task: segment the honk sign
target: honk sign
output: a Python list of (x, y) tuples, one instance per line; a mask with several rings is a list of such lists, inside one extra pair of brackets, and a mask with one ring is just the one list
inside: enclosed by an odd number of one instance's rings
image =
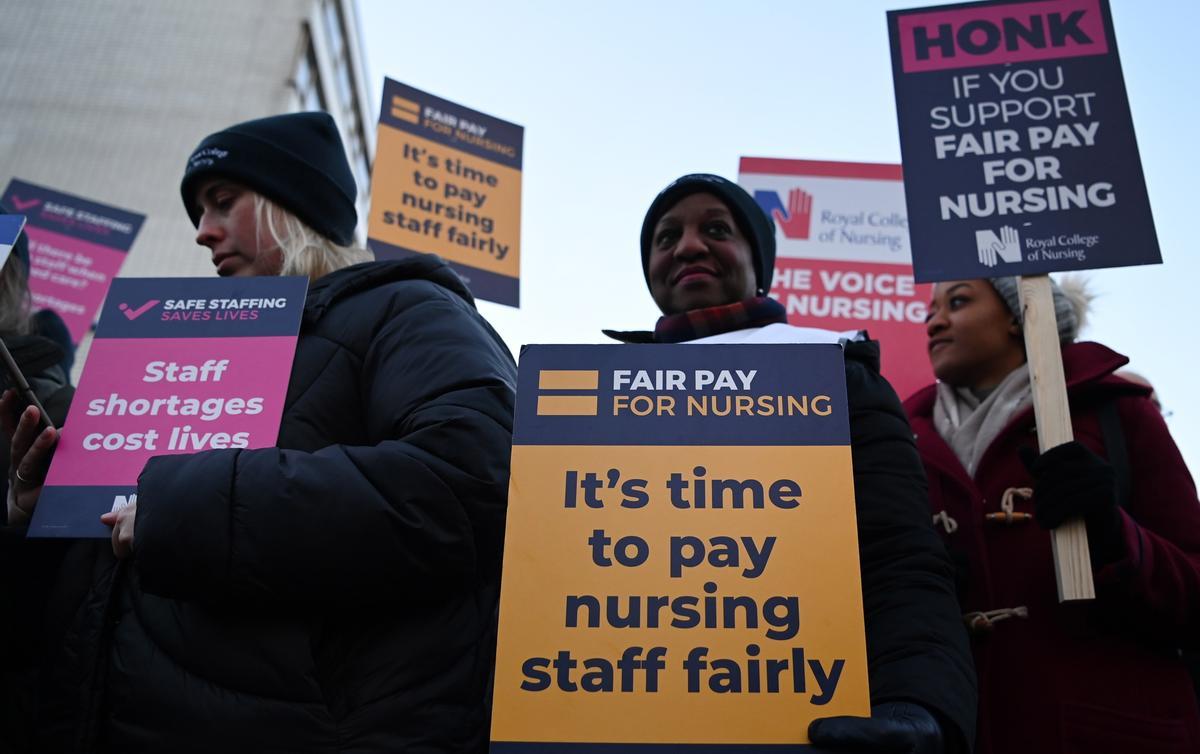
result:
[(44, 487), (29, 528), (29, 537), (109, 537), (112, 531), (98, 520), (100, 515), (135, 500), (138, 476), (150, 456), (204, 451), (269, 447), (277, 440), (307, 287), (306, 277), (255, 277), (223, 279), (151, 278), (118, 278), (113, 282)]
[(990, 0), (983, 2), (888, 11), (888, 19), (907, 212), (917, 282), (1053, 273), (1162, 262), (1140, 160), (1108, 0)]
[(702, 751), (713, 745), (804, 745), (808, 721), (821, 716), (870, 714), (843, 357), (837, 345), (535, 346), (524, 348), (520, 364), (494, 699), (492, 752), (503, 753), (629, 750), (670, 745), (672, 751)]

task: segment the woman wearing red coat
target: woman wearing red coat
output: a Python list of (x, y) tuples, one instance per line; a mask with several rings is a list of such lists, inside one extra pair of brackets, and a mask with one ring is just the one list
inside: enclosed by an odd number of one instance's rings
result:
[[(906, 405), (928, 477), (934, 521), (959, 565), (961, 599), (977, 665), (980, 699), (977, 751), (986, 754), (1057, 752), (1200, 752), (1200, 713), (1189, 675), (1180, 660), (1179, 649), (1200, 643), (1200, 504), (1194, 483), (1147, 389), (1111, 374), (1129, 360), (1097, 343), (1074, 343), (1079, 321), (1066, 296), (1055, 285), (1055, 300), (1075, 440), (1039, 456), (1014, 278), (944, 282), (936, 285), (927, 324), (930, 361), (939, 382), (911, 396)], [(1096, 594), (1094, 601), (1058, 603), (1049, 529), (1079, 515), (1087, 524)]]

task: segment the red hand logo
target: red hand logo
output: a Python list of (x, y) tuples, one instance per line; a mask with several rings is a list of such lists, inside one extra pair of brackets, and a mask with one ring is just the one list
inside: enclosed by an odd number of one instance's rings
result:
[(778, 209), (772, 210), (772, 215), (783, 231), (786, 238), (805, 240), (809, 239), (811, 221), (812, 201), (812, 195), (800, 188), (794, 188), (788, 194), (788, 212), (786, 216)]

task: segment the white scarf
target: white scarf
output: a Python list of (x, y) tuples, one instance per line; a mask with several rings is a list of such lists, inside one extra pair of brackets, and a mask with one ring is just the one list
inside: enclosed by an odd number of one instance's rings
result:
[(935, 428), (951, 448), (972, 479), (987, 448), (1014, 416), (1032, 403), (1028, 364), (1023, 364), (1005, 377), (988, 396), (981, 401), (969, 388), (955, 388), (943, 382), (937, 383), (937, 393), (933, 414)]

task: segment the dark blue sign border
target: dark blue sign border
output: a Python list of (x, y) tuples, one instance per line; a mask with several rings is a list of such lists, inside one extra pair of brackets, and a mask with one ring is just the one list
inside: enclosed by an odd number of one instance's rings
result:
[[(3, 202), (13, 210), (27, 215), (28, 226), (62, 234), (74, 238), (114, 249), (120, 252), (128, 252), (132, 247), (146, 216), (13, 178), (3, 193)], [(84, 222), (57, 222), (53, 217), (42, 217), (42, 207), (48, 201), (131, 226), (128, 233), (116, 228), (110, 228), (105, 231), (88, 229), (96, 227)], [(14, 194), (23, 200), (38, 198), (41, 203), (26, 210), (19, 208), (13, 201)]]
[[(243, 278), (115, 278), (105, 300), (96, 334), (96, 338), (190, 338), (292, 336), (297, 333), (305, 301), (308, 279), (300, 276), (278, 277), (259, 276)], [(209, 308), (208, 302), (215, 300), (252, 300), (256, 299), (287, 300), (284, 307)], [(168, 302), (196, 301), (205, 303), (201, 308), (168, 308)], [(253, 319), (242, 319), (238, 315), (243, 313)]]
[[(1108, 45), (1108, 54), (997, 65), (905, 73), (902, 68), (898, 19), (929, 12), (1023, 4), (1004, 0), (889, 11), (888, 19), (897, 110), (915, 279), (920, 282), (1042, 273), (1160, 263), (1161, 257), (1137, 146), (1108, 1), (1098, 0)], [(1000, 97), (953, 98), (955, 76), (1057, 67), (1061, 65), (1064, 88), (1007, 95), (1022, 100), (1037, 96), (1093, 92), (1090, 116), (1033, 121), (1026, 119), (1003, 124), (933, 131), (930, 124), (930, 109)], [(1113, 205), (943, 220), (939, 197), (1056, 185), (1087, 186), (1111, 182), (1116, 201)], [(978, 133), (996, 128), (1015, 128), (1024, 147), (1026, 127), (1082, 121), (1099, 121), (1095, 146), (937, 159), (933, 138), (938, 133)], [(985, 160), (1052, 155), (1061, 161), (1061, 178), (1016, 183), (1001, 178), (991, 185), (984, 183), (982, 164)], [(978, 246), (994, 236), (998, 242), (1005, 226), (1016, 232), (1021, 253), (1021, 261), (984, 264)]]
[[(517, 170), (521, 170), (523, 154), (523, 127), (491, 116), (385, 77), (380, 122), (388, 126)], [(427, 106), (436, 109), (439, 113), (486, 127), (486, 133), (478, 139), (491, 142), (513, 154), (508, 154), (486, 147), (471, 139), (471, 135), (453, 127), (449, 128), (450, 134), (440, 133), (424, 126), (424, 110)], [(398, 97), (416, 105), (416, 109), (407, 108), (399, 110), (403, 118), (393, 114), (393, 97)]]
[[(648, 344), (644, 345), (602, 345), (526, 346), (521, 351), (513, 445), (638, 446), (833, 446), (850, 444), (844, 359), (841, 347), (834, 344)], [(613, 370), (681, 370), (690, 375), (696, 370), (758, 370), (750, 390), (679, 390), (613, 389)], [(717, 415), (728, 406), (726, 399), (738, 395), (764, 398), (778, 407), (776, 396), (800, 396), (828, 396), (833, 410), (827, 415), (779, 415)], [(598, 414), (587, 416), (538, 415), (538, 398), (544, 395), (597, 396)], [(598, 370), (599, 386), (591, 390), (541, 390), (538, 383), (540, 370)], [(613, 395), (674, 397), (675, 416), (636, 416), (631, 410), (612, 416)], [(687, 396), (717, 400), (717, 409), (710, 409), (708, 415), (686, 415)]]

